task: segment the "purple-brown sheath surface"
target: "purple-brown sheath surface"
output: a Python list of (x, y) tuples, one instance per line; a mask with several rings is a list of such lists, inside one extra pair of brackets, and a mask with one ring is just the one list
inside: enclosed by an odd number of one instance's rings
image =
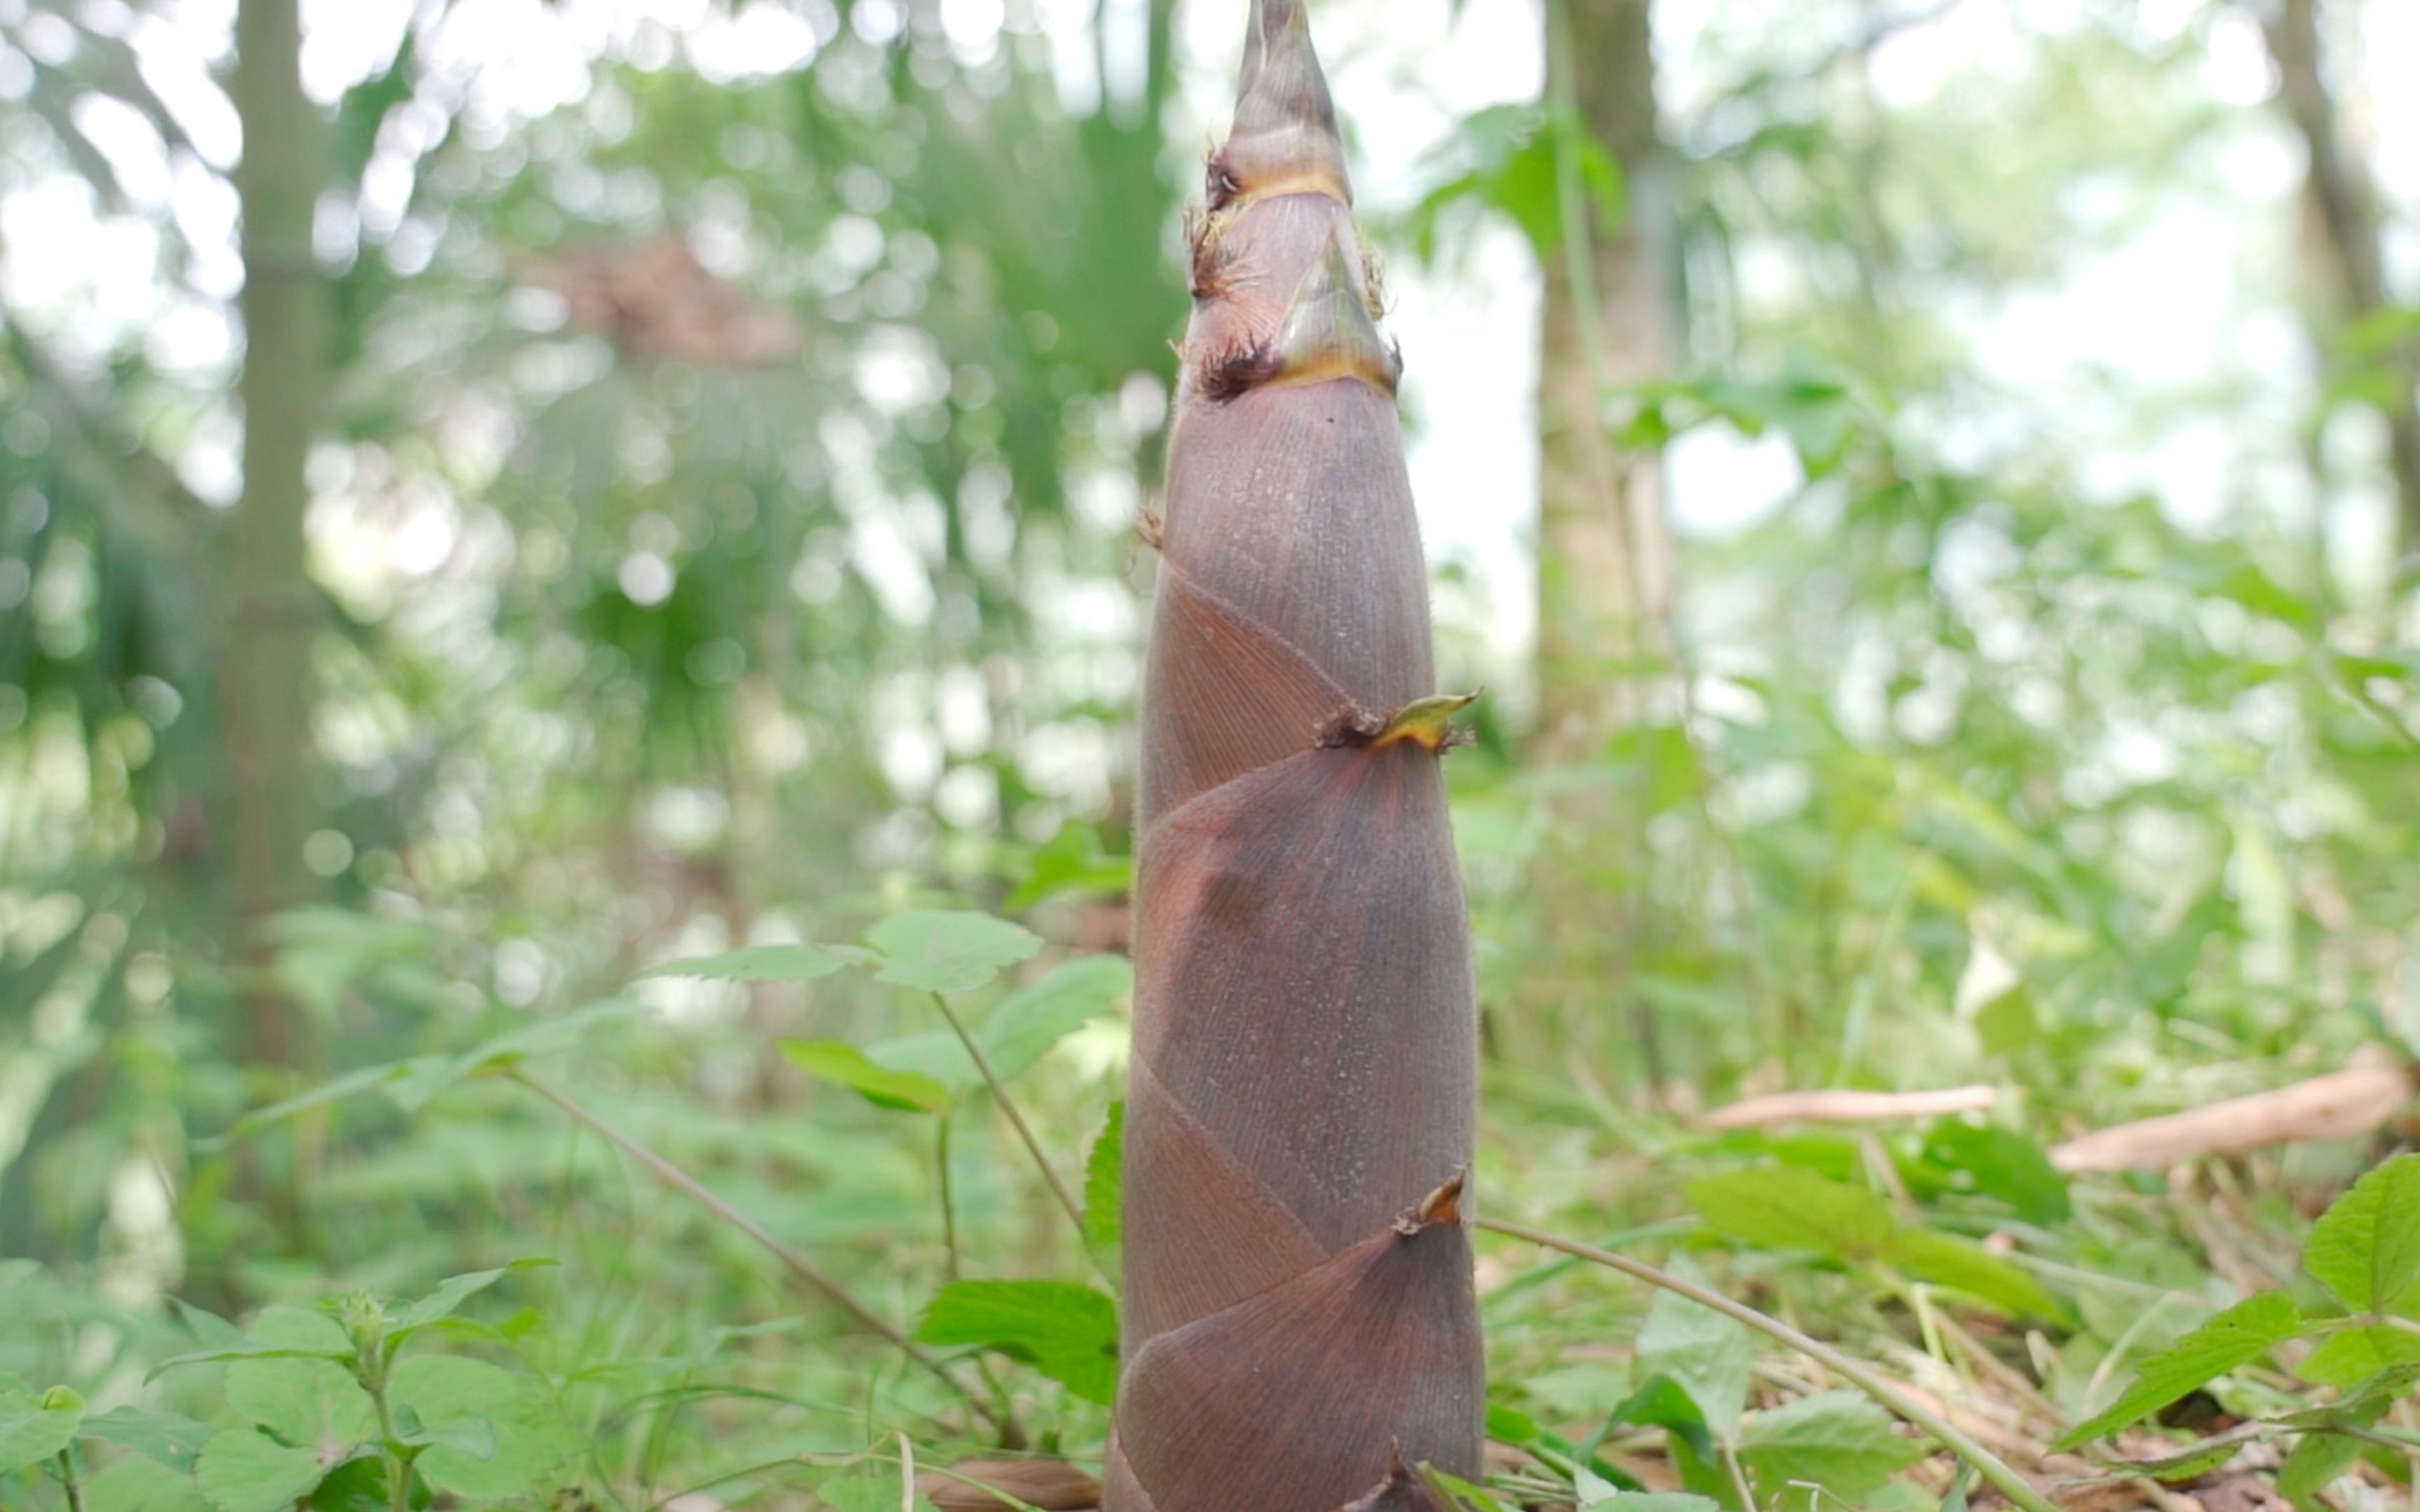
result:
[(1233, 128), (1208, 165), (1208, 207), (1194, 231), (1193, 311), (1183, 351), (1145, 694), (1137, 920), (1138, 995), (1125, 1152), (1123, 1367), (1107, 1479), (1108, 1512), (1332, 1512), (1373, 1497), (1404, 1461), (1475, 1475), (1481, 1453), (1482, 1363), (1460, 1184), (1472, 1156), (1477, 1041), (1466, 916), (1437, 762), (1452, 701), (1435, 698), (1425, 574), (1393, 402), (1398, 359), (1378, 332), (1330, 100), (1297, 0), (1255, 0)]

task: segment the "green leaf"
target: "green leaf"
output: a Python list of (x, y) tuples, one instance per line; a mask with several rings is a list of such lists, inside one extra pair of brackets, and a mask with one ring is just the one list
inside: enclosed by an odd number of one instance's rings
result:
[(181, 1415), (121, 1406), (101, 1414), (84, 1419), (79, 1435), (135, 1451), (173, 1470), (189, 1473), (205, 1443), (215, 1430), (210, 1426)]
[[(421, 1354), (401, 1361), (391, 1377), (388, 1396), (393, 1409), (410, 1408), (431, 1441), (413, 1464), (431, 1487), (474, 1502), (523, 1496), (542, 1486), (577, 1450), (581, 1442), (536, 1381), (481, 1361), (456, 1356)], [(492, 1454), (482, 1457), (446, 1441), (457, 1427), (484, 1419), (492, 1435)]]
[(1082, 1239), (1096, 1266), (1114, 1287), (1122, 1281), (1122, 1181), (1124, 1102), (1111, 1103), (1105, 1127), (1095, 1140), (1087, 1158), (1083, 1195)]
[(2143, 1361), (2133, 1383), (2109, 1407), (2061, 1437), (2053, 1446), (2063, 1451), (2128, 1425), (2178, 1400), (2213, 1380), (2258, 1357), (2302, 1330), (2302, 1317), (2290, 1298), (2281, 1291), (2253, 1296), (2209, 1319), (2168, 1349)]
[(284, 1446), (254, 1427), (222, 1430), (209, 1441), (195, 1465), (195, 1482), (208, 1500), (223, 1512), (280, 1512), (316, 1487), (332, 1467), (310, 1449)]
[(1925, 1458), (1924, 1445), (1897, 1432), (1888, 1413), (1860, 1394), (1832, 1390), (1758, 1415), (1741, 1437), (1738, 1455), (1761, 1504), (1774, 1505), (1792, 1482), (1812, 1482), (1851, 1505), (1858, 1504), (1899, 1472)]
[(1889, 1240), (1880, 1257), (1919, 1280), (1954, 1288), (2014, 1313), (2050, 1316), (2057, 1314), (2058, 1304), (2031, 1274), (2014, 1263), (1988, 1252), (1973, 1241), (1930, 1229), (1903, 1226)]
[(151, 1458), (137, 1456), (117, 1458), (83, 1482), (82, 1496), (85, 1512), (212, 1512), (190, 1472), (180, 1473)]
[(857, 950), (809, 944), (785, 944), (750, 947), (660, 964), (640, 973), (637, 980), (670, 978), (697, 978), (746, 982), (794, 981), (820, 979), (863, 957)]
[(982, 913), (916, 909), (892, 915), (877, 922), (865, 935), (866, 942), (884, 958), (876, 980), (938, 993), (964, 992), (985, 985), (1005, 967), (1031, 957), (1041, 948), (1042, 940), (1014, 923)]
[(466, 1417), (434, 1425), (425, 1423), (412, 1406), (399, 1405), (393, 1410), (396, 1441), (404, 1444), (424, 1447), (442, 1445), (456, 1449), (477, 1460), (493, 1460), (497, 1443), (492, 1422), (485, 1417)]
[(39, 1394), (23, 1384), (12, 1381), (0, 1386), (0, 1475), (54, 1458), (75, 1439), (84, 1414), (84, 1399), (69, 1387), (55, 1386)]
[(1583, 1503), (1584, 1512), (1722, 1512), (1721, 1504), (1710, 1499), (1683, 1492), (1645, 1492), (1617, 1491), (1612, 1495)]
[(2319, 1495), (2350, 1469), (2362, 1451), (2363, 1442), (2341, 1434), (2314, 1433), (2298, 1439), (2277, 1471), (2277, 1491), (2302, 1507), (2315, 1507)]
[(2131, 1471), (2170, 1484), (2189, 1482), (2200, 1478), (2231, 1459), (2246, 1444), (2261, 1437), (2265, 1431), (2262, 1424), (2246, 1424), (2226, 1432), (2206, 1438), (2171, 1454), (2123, 1461)]
[(459, 1056), (450, 1076), (414, 1087), (424, 1101), (455, 1078), (504, 1069), (533, 1057), (570, 1050), (584, 1044), (601, 1024), (648, 1015), (652, 1011), (645, 1004), (624, 998), (606, 998), (566, 1012), (548, 1014), (524, 1026), (494, 1038)]
[(938, 1080), (917, 1072), (895, 1070), (872, 1061), (855, 1046), (845, 1041), (786, 1040), (780, 1042), (783, 1054), (801, 1070), (814, 1076), (852, 1088), (878, 1106), (908, 1111), (936, 1112), (949, 1107), (952, 1100), (949, 1088)]
[(2420, 1362), (2420, 1335), (2383, 1325), (2348, 1329), (2328, 1335), (2301, 1364), (2297, 1373), (2304, 1380), (2320, 1385), (2350, 1386), (2396, 1367)]
[(2072, 1212), (2067, 1179), (2053, 1166), (2038, 1142), (2014, 1130), (1947, 1121), (1934, 1128), (1926, 1140), (1926, 1154), (1938, 1164), (1969, 1175), (1977, 1194), (2004, 1201), (2025, 1222), (2046, 1226), (2065, 1221)]
[(530, 1257), (512, 1261), (502, 1267), (455, 1275), (442, 1280), (428, 1295), (408, 1304), (390, 1323), (386, 1336), (389, 1340), (397, 1340), (451, 1316), (463, 1302), (516, 1271), (558, 1264), (551, 1258)]
[(2355, 1312), (2420, 1317), (2420, 1152), (2397, 1157), (2368, 1172), (2315, 1223), (2304, 1251), (2304, 1267)]
[[(1689, 1390), (1668, 1374), (1656, 1373), (1611, 1412), (1605, 1431), (1608, 1436), (1614, 1428), (1631, 1425), (1663, 1428), (1675, 1437), (1675, 1455), (1684, 1451), (1701, 1461), (1713, 1458), (1715, 1453), (1714, 1437), (1702, 1410)], [(1735, 1436), (1738, 1421), (1734, 1413), (1725, 1436), (1726, 1443)]]
[(1117, 1367), (1116, 1306), (1110, 1298), (1088, 1286), (1056, 1281), (961, 1281), (945, 1285), (924, 1310), (915, 1335), (921, 1342), (942, 1345), (982, 1345), (1024, 1360), (1086, 1399), (1106, 1403), (1112, 1397)]
[[(1658, 1289), (1636, 1341), (1638, 1370), (1670, 1379), (1699, 1410), (1708, 1429), (1725, 1444), (1735, 1442), (1749, 1386), (1752, 1350), (1748, 1330), (1734, 1320), (1675, 1293)], [(1685, 1255), (1673, 1257), (1674, 1273), (1692, 1282), (1703, 1279)]]
[(225, 1380), (225, 1399), (238, 1412), (287, 1442), (313, 1450), (324, 1465), (336, 1464), (377, 1431), (377, 1405), (344, 1366), (325, 1359), (287, 1358), (240, 1361), (229, 1365)]
[(988, 1014), (974, 1033), (1002, 1079), (1016, 1076), (1039, 1061), (1059, 1041), (1094, 1018), (1105, 1015), (1133, 991), (1133, 966), (1125, 956), (1099, 953), (1069, 961), (1037, 981), (1016, 991)]
[(1883, 1254), (1900, 1227), (1885, 1200), (1871, 1192), (1787, 1167), (1759, 1166), (1704, 1177), (1687, 1183), (1684, 1194), (1710, 1227), (1730, 1237), (1768, 1248), (1809, 1249), (1849, 1259), (1871, 1259)]

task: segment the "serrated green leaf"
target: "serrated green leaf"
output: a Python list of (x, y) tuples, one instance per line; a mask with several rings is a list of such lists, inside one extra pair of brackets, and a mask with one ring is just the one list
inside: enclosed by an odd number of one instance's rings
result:
[(212, 1512), (190, 1473), (180, 1473), (155, 1459), (138, 1455), (116, 1459), (85, 1480), (81, 1490), (85, 1512)]
[[(1670, 1379), (1698, 1409), (1708, 1430), (1724, 1443), (1734, 1443), (1745, 1404), (1752, 1362), (1752, 1344), (1746, 1329), (1733, 1319), (1675, 1293), (1658, 1289), (1636, 1342), (1638, 1370)], [(1683, 1254), (1673, 1258), (1673, 1271), (1686, 1280), (1702, 1281), (1702, 1275)]]
[(210, 1426), (178, 1414), (121, 1406), (101, 1414), (85, 1417), (79, 1430), (80, 1436), (131, 1449), (176, 1471), (189, 1473), (203, 1445), (215, 1430)]
[(1039, 980), (1015, 991), (985, 1017), (974, 1033), (1001, 1078), (1013, 1078), (1034, 1065), (1061, 1040), (1093, 1019), (1110, 1012), (1120, 1000), (1132, 995), (1133, 964), (1124, 956), (1100, 953), (1069, 961)]
[(640, 973), (638, 979), (691, 978), (751, 982), (811, 980), (825, 977), (863, 957), (853, 949), (808, 944), (784, 944), (750, 947), (660, 964)]
[(1797, 1400), (1775, 1411), (1759, 1413), (1740, 1437), (1738, 1456), (1761, 1505), (1774, 1505), (1792, 1482), (1820, 1485), (1832, 1496), (1855, 1506), (1894, 1474), (1925, 1458), (1922, 1444), (1897, 1432), (1890, 1415), (1865, 1396), (1853, 1392), (1832, 1391)]
[(204, 1496), (222, 1512), (280, 1512), (316, 1487), (333, 1466), (309, 1449), (285, 1446), (254, 1427), (224, 1430), (211, 1438), (195, 1462), (195, 1482)]
[(865, 942), (884, 958), (876, 980), (938, 993), (964, 992), (985, 985), (1004, 967), (1032, 957), (1041, 947), (1041, 939), (1012, 922), (981, 913), (914, 908), (889, 916), (867, 932)]
[(1082, 1239), (1096, 1266), (1114, 1287), (1122, 1283), (1122, 1185), (1124, 1102), (1112, 1103), (1104, 1127), (1087, 1157), (1083, 1196)]
[(522, 1270), (557, 1264), (551, 1258), (532, 1257), (514, 1260), (504, 1266), (445, 1278), (427, 1296), (406, 1304), (389, 1324), (386, 1336), (394, 1341), (451, 1316), (466, 1299), (490, 1287), (509, 1273)]
[(2368, 1172), (2315, 1223), (2304, 1251), (2304, 1267), (2355, 1312), (2420, 1316), (2420, 1153), (2400, 1155)]
[(226, 1401), (240, 1414), (287, 1442), (314, 1450), (323, 1464), (334, 1464), (373, 1435), (377, 1427), (376, 1404), (344, 1366), (324, 1359), (294, 1358), (240, 1361), (228, 1365), (225, 1381)]
[(391, 1377), (388, 1396), (393, 1408), (409, 1407), (427, 1434), (440, 1435), (457, 1425), (484, 1419), (493, 1435), (492, 1454), (481, 1458), (449, 1443), (433, 1442), (413, 1463), (431, 1487), (471, 1500), (497, 1500), (524, 1495), (543, 1486), (579, 1447), (578, 1438), (536, 1381), (484, 1362), (457, 1356), (421, 1354), (401, 1361)]
[(2301, 1364), (2297, 1372), (2303, 1379), (2317, 1384), (2350, 1387), (2397, 1367), (2420, 1362), (2420, 1336), (2387, 1325), (2350, 1328), (2326, 1335)]
[(1815, 1250), (1847, 1259), (1871, 1259), (1881, 1255), (1900, 1227), (1885, 1200), (1871, 1192), (1788, 1167), (1760, 1166), (1702, 1177), (1686, 1184), (1685, 1196), (1710, 1227), (1731, 1238), (1769, 1248)]
[(2065, 1450), (2129, 1425), (2259, 1356), (2300, 1332), (2303, 1323), (2298, 1308), (2284, 1292), (2258, 1293), (2215, 1316), (2170, 1347), (2142, 1362), (2133, 1382), (2108, 1408), (2062, 1436), (2053, 1447)]
[(1114, 1389), (1117, 1363), (1116, 1306), (1110, 1298), (1090, 1287), (1057, 1281), (963, 1281), (945, 1285), (924, 1310), (915, 1335), (930, 1345), (983, 1345), (1025, 1360), (1086, 1399), (1108, 1403)]
[(72, 1442), (83, 1419), (85, 1403), (80, 1396), (63, 1385), (39, 1393), (23, 1383), (12, 1381), (0, 1386), (0, 1475), (53, 1458)]
[(862, 1051), (845, 1041), (784, 1040), (781, 1043), (782, 1052), (797, 1067), (811, 1075), (851, 1088), (877, 1105), (905, 1111), (936, 1112), (948, 1108), (952, 1100), (949, 1088), (938, 1080), (916, 1072), (891, 1069), (868, 1058)]

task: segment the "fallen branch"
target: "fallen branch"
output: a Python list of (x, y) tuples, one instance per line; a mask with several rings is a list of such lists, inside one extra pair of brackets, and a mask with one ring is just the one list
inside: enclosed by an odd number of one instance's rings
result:
[(2191, 1110), (2105, 1128), (2060, 1145), (2048, 1153), (2054, 1167), (2066, 1174), (2164, 1168), (2205, 1155), (2228, 1154), (2289, 1141), (2360, 1137), (2388, 1121), (2409, 1105), (2414, 1093), (2412, 1072), (2401, 1066), (2363, 1066)]
[(1853, 1090), (1801, 1090), (1750, 1098), (1710, 1111), (1698, 1120), (1699, 1127), (1716, 1131), (1759, 1128), (1792, 1122), (1864, 1124), (1991, 1109), (1997, 1102), (1997, 1089), (1980, 1084), (1954, 1088), (1897, 1092)]

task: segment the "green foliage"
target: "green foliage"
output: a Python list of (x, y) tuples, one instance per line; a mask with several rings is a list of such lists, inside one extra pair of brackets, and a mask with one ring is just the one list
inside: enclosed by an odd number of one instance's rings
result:
[(915, 1334), (921, 1341), (939, 1345), (980, 1345), (1025, 1361), (1087, 1400), (1108, 1403), (1116, 1381), (1117, 1327), (1114, 1301), (1087, 1286), (1055, 1281), (961, 1281), (945, 1285), (925, 1307)]
[(2303, 1253), (2304, 1269), (2356, 1312), (2420, 1319), (2420, 1154), (2405, 1154), (2374, 1168), (2327, 1211), (2313, 1227)]
[(1895, 1473), (1924, 1458), (1923, 1446), (1896, 1431), (1889, 1414), (1856, 1393), (1836, 1391), (1807, 1396), (1771, 1412), (1759, 1413), (1739, 1438), (1738, 1456), (1761, 1505), (1791, 1505), (1817, 1489), (1853, 1504), (1859, 1504)]
[(2170, 1348), (2141, 1362), (2133, 1383), (2103, 1410), (2070, 1430), (2057, 1441), (2059, 1447), (2071, 1447), (2134, 1422), (2242, 1365), (2259, 1358), (2303, 1331), (2304, 1319), (2290, 1298), (2279, 1291), (2252, 1297), (2214, 1316)]
[(855, 1046), (842, 1041), (784, 1041), (781, 1048), (791, 1063), (809, 1074), (854, 1089), (876, 1105), (907, 1111), (934, 1112), (946, 1110), (951, 1103), (950, 1089), (939, 1081), (918, 1072), (893, 1070), (876, 1063)]
[(84, 1399), (71, 1389), (60, 1385), (39, 1393), (22, 1381), (0, 1379), (0, 1473), (11, 1472), (55, 1456), (73, 1441), (85, 1414)]

